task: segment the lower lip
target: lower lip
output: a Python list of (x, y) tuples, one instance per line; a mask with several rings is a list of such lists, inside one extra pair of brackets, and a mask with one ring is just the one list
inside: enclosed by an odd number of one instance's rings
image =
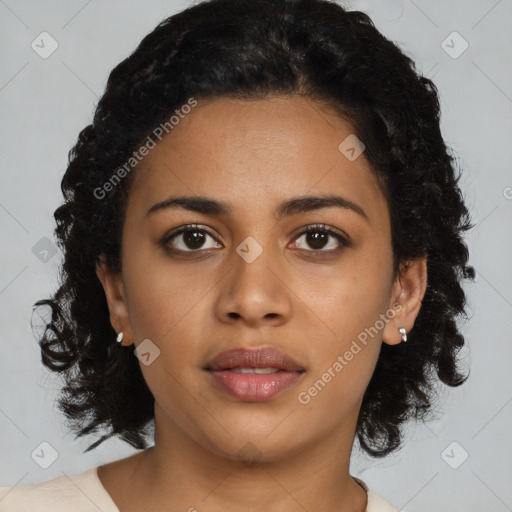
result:
[(300, 380), (303, 373), (287, 371), (280, 371), (269, 374), (243, 374), (228, 370), (221, 371), (209, 371), (215, 384), (221, 389), (237, 399), (250, 402), (262, 402), (270, 400), (283, 391), (293, 386)]

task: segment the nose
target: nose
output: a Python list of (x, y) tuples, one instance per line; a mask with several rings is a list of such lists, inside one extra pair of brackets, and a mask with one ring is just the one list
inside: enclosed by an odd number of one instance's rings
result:
[(219, 320), (226, 323), (243, 323), (251, 327), (256, 327), (261, 324), (276, 326), (286, 322), (290, 317), (292, 309), (291, 297), (292, 293), (286, 282), (286, 272), (282, 267), (283, 259), (278, 257), (277, 252), (261, 245), (249, 236), (232, 254), (229, 262), (230, 270), (219, 285), (219, 294), (216, 306), (216, 313)]

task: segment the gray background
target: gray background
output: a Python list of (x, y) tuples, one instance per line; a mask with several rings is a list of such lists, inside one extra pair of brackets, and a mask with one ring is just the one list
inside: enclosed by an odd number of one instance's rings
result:
[[(512, 381), (510, 377), (512, 310), (512, 251), (511, 228), (512, 211), (511, 134), (512, 86), (510, 66), (512, 59), (512, 4), (511, 0), (435, 1), (418, 0), (354, 1), (345, 4), (368, 13), (379, 29), (414, 58), (420, 71), (434, 81), (439, 88), (442, 104), (442, 129), (447, 143), (459, 156), (464, 173), (461, 184), (476, 226), (466, 239), (477, 274), (476, 282), (465, 286), (473, 318), (463, 329), (469, 345), (464, 351), (466, 366), (471, 366), (471, 377), (460, 389), (441, 388), (437, 419), (426, 425), (412, 425), (408, 431), (406, 446), (396, 454), (376, 462), (355, 452), (351, 471), (395, 506), (409, 512), (432, 511), (512, 511), (512, 451), (510, 437), (512, 418)], [(60, 180), (66, 167), (67, 155), (81, 129), (89, 122), (110, 70), (134, 49), (142, 37), (162, 19), (188, 6), (189, 2), (166, 1), (74, 0), (22, 1), (0, 0), (0, 31), (3, 51), (0, 72), (1, 143), (0, 206), (1, 244), (0, 295), (0, 485), (31, 484), (65, 474), (75, 474), (88, 468), (135, 453), (133, 448), (118, 441), (108, 441), (86, 456), (81, 453), (92, 440), (73, 440), (53, 404), (60, 384), (41, 365), (39, 348), (29, 325), (33, 303), (56, 290), (60, 253), (53, 255), (47, 239), (53, 239), (53, 211), (60, 203)], [(45, 60), (30, 45), (44, 31), (48, 31), (60, 46)], [(46, 469), (41, 468), (30, 455), (45, 441), (55, 449), (59, 457)], [(470, 47), (459, 55), (466, 41)]]

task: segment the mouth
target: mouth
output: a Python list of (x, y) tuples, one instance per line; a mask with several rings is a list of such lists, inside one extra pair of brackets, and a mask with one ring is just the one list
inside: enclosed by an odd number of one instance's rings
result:
[(220, 353), (203, 368), (210, 374), (212, 384), (219, 390), (239, 400), (249, 402), (262, 402), (270, 400), (282, 392), (297, 384), (306, 370), (303, 366), (278, 350), (271, 348), (264, 348), (260, 349), (235, 349)]

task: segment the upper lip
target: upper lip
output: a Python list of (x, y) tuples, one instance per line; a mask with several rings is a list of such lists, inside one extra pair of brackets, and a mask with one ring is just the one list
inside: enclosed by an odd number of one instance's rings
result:
[(207, 363), (205, 370), (217, 371), (235, 368), (274, 368), (286, 371), (304, 371), (305, 369), (298, 363), (288, 356), (276, 349), (270, 347), (257, 349), (239, 348), (233, 349), (226, 351), (220, 353)]

